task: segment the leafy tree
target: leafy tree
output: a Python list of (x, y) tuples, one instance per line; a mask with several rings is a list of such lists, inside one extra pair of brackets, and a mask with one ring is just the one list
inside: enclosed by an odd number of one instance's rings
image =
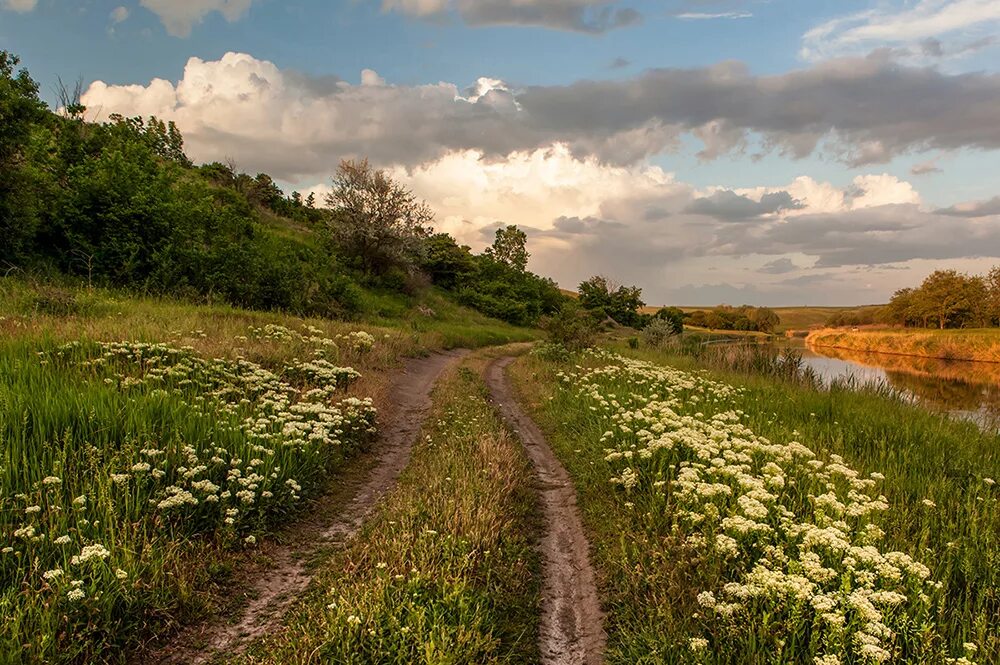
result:
[(570, 299), (566, 299), (560, 308), (550, 316), (543, 319), (541, 326), (548, 334), (549, 340), (572, 351), (579, 350), (592, 346), (596, 335), (597, 326), (592, 313), (586, 310)]
[(667, 322), (672, 328), (674, 334), (679, 334), (683, 332), (684, 313), (681, 309), (674, 307), (663, 307), (655, 313), (654, 318)]
[(395, 268), (410, 272), (416, 268), (423, 243), (430, 233), (429, 226), (434, 217), (429, 207), (383, 171), (371, 168), (367, 160), (341, 162), (337, 175), (333, 179), (333, 190), (325, 199), (332, 214), (328, 223), (328, 231), (334, 246), (346, 256), (355, 260), (361, 269), (371, 275), (382, 275)]
[(475, 260), (468, 246), (459, 246), (453, 237), (445, 233), (431, 235), (424, 243), (423, 261), (421, 267), (430, 277), (433, 283), (447, 289), (453, 289), (464, 279), (468, 278), (476, 269)]
[(595, 276), (579, 284), (578, 290), (580, 303), (585, 309), (599, 313), (612, 319), (623, 326), (641, 327), (645, 321), (639, 311), (645, 305), (641, 298), (641, 288), (637, 287), (618, 286), (603, 276)]
[(5, 51), (0, 51), (0, 239), (0, 261), (12, 264), (21, 260), (30, 246), (38, 224), (37, 210), (39, 201), (33, 194), (32, 171), (25, 162), (25, 153), (30, 143), (35, 126), (44, 120), (46, 113), (45, 105), (38, 99), (38, 86), (25, 69), (15, 71), (20, 62), (17, 57)]
[(975, 325), (983, 319), (983, 307), (986, 297), (986, 287), (982, 278), (968, 276), (953, 270), (940, 270), (934, 272), (925, 279), (918, 292), (918, 305), (925, 317), (935, 321), (940, 330), (949, 327), (959, 327), (971, 324)]
[(491, 247), (486, 250), (486, 255), (495, 261), (505, 265), (519, 272), (525, 272), (530, 255), (526, 249), (527, 235), (514, 224), (497, 229), (494, 242)]

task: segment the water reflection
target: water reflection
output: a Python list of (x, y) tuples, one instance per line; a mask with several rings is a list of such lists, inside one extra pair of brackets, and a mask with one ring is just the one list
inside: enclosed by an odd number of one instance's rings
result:
[(954, 361), (862, 352), (822, 347), (803, 347), (803, 362), (814, 370), (827, 382), (840, 378), (852, 378), (860, 382), (884, 381), (894, 388), (905, 392), (926, 406), (974, 420), (984, 426), (994, 428), (1000, 427), (1000, 363)]

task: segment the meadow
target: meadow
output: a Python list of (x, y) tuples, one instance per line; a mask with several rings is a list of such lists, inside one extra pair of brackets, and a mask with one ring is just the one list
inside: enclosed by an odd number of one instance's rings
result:
[(1000, 469), (997, 437), (921, 410), (885, 394), (840, 389), (822, 390), (775, 378), (701, 370), (694, 360), (643, 349), (618, 353), (596, 350), (559, 362), (537, 353), (512, 368), (522, 395), (575, 480), (605, 603), (609, 663), (938, 663), (987, 663), (1000, 661), (1000, 636), (995, 619), (1000, 609), (1000, 515), (996, 482)]
[(0, 594), (0, 662), (118, 662), (156, 633), (167, 633), (209, 611), (214, 590), (288, 521), (335, 487), (346, 463), (374, 439), (386, 375), (403, 357), (461, 345), (475, 346), (535, 337), (538, 333), (494, 321), (429, 293), (418, 311), (386, 296), (376, 322), (338, 322), (240, 310), (226, 305), (198, 305), (107, 290), (35, 285), (8, 279), (0, 284)]
[(864, 352), (903, 355), (950, 360), (962, 360), (992, 362), (1000, 362), (1000, 329), (994, 328), (977, 329), (898, 329), (851, 331), (837, 330), (821, 330), (812, 332), (807, 338), (807, 343), (812, 345)]

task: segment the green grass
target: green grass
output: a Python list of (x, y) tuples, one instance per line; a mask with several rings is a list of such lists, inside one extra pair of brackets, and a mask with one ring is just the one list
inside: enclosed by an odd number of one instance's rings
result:
[[(781, 573), (777, 580), (804, 574), (802, 541), (784, 532), (777, 505), (791, 512), (793, 523), (830, 526), (837, 519), (815, 498), (833, 491), (841, 504), (864, 506), (883, 494), (888, 507), (844, 520), (852, 543), (870, 542), (881, 552), (900, 551), (929, 568), (930, 579), (943, 583), (940, 590), (907, 574), (894, 583), (878, 577), (873, 587), (902, 593), (907, 599), (895, 609), (880, 604), (881, 621), (895, 633), (878, 641), (895, 662), (929, 663), (963, 655), (965, 641), (977, 644), (976, 663), (1000, 661), (1000, 636), (995, 618), (1000, 612), (1000, 492), (988, 481), (1000, 477), (1000, 440), (964, 423), (955, 422), (881, 395), (862, 392), (813, 390), (777, 380), (728, 374), (698, 374), (693, 361), (644, 351), (636, 354), (657, 364), (633, 369), (613, 360), (577, 358), (562, 366), (531, 357), (514, 366), (517, 385), (576, 482), (608, 613), (609, 663), (811, 663), (821, 654), (836, 655), (841, 663), (863, 663), (854, 635), (867, 629), (859, 611), (845, 606), (850, 592), (865, 588), (865, 567), (821, 547), (812, 548), (835, 577), (816, 586), (837, 602), (845, 623), (842, 631), (831, 627), (808, 600), (796, 600), (789, 589), (750, 575), (756, 562)], [(739, 535), (736, 522), (722, 527), (722, 517), (748, 516), (735, 500), (748, 486), (709, 500), (680, 481), (681, 470), (696, 468), (703, 482), (730, 482), (710, 469), (709, 458), (764, 438), (780, 447), (754, 451), (745, 470), (776, 497), (758, 521), (774, 530), (770, 536)], [(785, 458), (790, 441), (802, 442), (832, 469), (837, 455), (862, 478), (884, 473), (849, 499), (850, 481), (837, 474), (825, 480), (809, 466)], [(714, 449), (706, 428), (714, 413), (735, 412), (738, 421), (717, 421), (711, 426), (736, 438), (702, 459), (697, 451)], [(686, 432), (668, 448), (653, 446), (638, 432), (652, 429), (660, 421), (668, 432)], [(762, 589), (761, 594), (739, 602), (726, 591), (726, 583)], [(765, 462), (778, 460), (785, 482), (781, 487), (766, 484)], [(649, 402), (653, 394), (691, 421), (680, 421)], [(734, 537), (736, 557), (720, 555), (724, 534)], [(583, 378), (590, 368), (611, 364), (616, 370)], [(684, 368), (656, 378), (666, 364)], [(570, 380), (559, 381), (558, 371), (566, 371)], [(732, 468), (735, 457), (721, 467)]]
[(935, 329), (903, 329), (865, 330), (856, 332), (837, 330), (822, 330), (811, 333), (807, 339), (809, 344), (863, 352), (904, 355), (951, 360), (964, 360), (990, 362), (1000, 362), (1000, 329), (996, 328), (978, 329), (943, 330)]
[[(198, 304), (106, 290), (4, 279), (0, 281), (0, 545), (0, 662), (117, 662), (142, 640), (203, 614), (217, 579), (251, 544), (244, 539), (266, 537), (298, 511), (298, 499), (334, 488), (344, 461), (370, 438), (370, 407), (354, 399), (384, 396), (385, 377), (404, 357), (457, 346), (469, 347), (534, 338), (538, 333), (494, 321), (455, 305), (433, 290), (418, 301), (396, 298), (395, 318), (370, 315), (363, 321), (345, 322), (242, 310), (223, 304)], [(276, 429), (288, 415), (264, 393), (258, 368), (273, 375), (264, 383), (289, 397), (344, 416), (343, 433), (300, 443), (280, 433), (265, 441), (245, 426), (246, 418), (269, 418)], [(372, 335), (372, 347), (358, 348), (358, 330)], [(87, 562), (71, 563), (89, 545), (94, 555)], [(162, 504), (173, 493), (199, 501)], [(252, 491), (254, 503), (244, 503), (237, 492)], [(361, 371), (361, 377), (334, 369), (342, 365)]]
[(320, 563), (314, 584), (288, 615), (285, 628), (257, 643), (242, 663), (330, 662), (335, 663), (515, 664), (537, 662), (538, 558), (531, 545), (538, 527), (530, 466), (516, 440), (505, 430), (489, 401), (482, 378), (467, 365), (443, 378), (433, 393), (434, 407), (411, 461), (395, 488), (347, 549)]

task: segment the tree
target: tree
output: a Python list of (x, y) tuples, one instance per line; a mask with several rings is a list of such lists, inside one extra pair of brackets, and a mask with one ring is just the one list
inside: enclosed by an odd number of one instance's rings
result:
[(578, 288), (580, 304), (586, 309), (597, 312), (612, 319), (623, 326), (641, 327), (643, 320), (639, 310), (644, 307), (644, 303), (641, 299), (641, 288), (634, 286), (630, 287), (617, 285), (604, 276), (595, 276), (579, 284)]
[(780, 323), (780, 318), (778, 314), (771, 309), (766, 307), (748, 308), (748, 318), (753, 325), (753, 329), (762, 332), (771, 333)]
[(433, 214), (426, 204), (415, 197), (411, 191), (395, 181), (383, 171), (371, 168), (367, 160), (345, 161), (341, 163), (333, 182), (333, 191), (326, 196), (326, 204), (332, 213), (328, 223), (330, 239), (346, 259), (355, 261), (365, 272), (375, 275), (382, 275), (395, 268), (410, 273), (416, 268), (423, 240), (429, 236)]
[(986, 308), (986, 314), (989, 321), (989, 325), (1000, 325), (1000, 266), (995, 266), (988, 274), (985, 279), (985, 285), (988, 290)]
[(527, 235), (514, 224), (497, 229), (493, 245), (486, 250), (486, 255), (498, 262), (506, 265), (520, 272), (525, 272), (530, 255), (526, 249)]
[(917, 293), (917, 304), (926, 319), (934, 320), (940, 329), (976, 324), (983, 319), (983, 309), (987, 292), (985, 283), (981, 277), (971, 277), (952, 270), (940, 270), (934, 272), (925, 279)]
[(425, 242), (425, 248), (421, 267), (430, 277), (433, 283), (447, 289), (454, 289), (462, 279), (470, 275), (477, 268), (469, 246), (459, 246), (453, 237), (445, 233), (439, 233), (429, 237)]
[(684, 313), (681, 309), (674, 307), (663, 307), (655, 313), (655, 318), (668, 322), (672, 327), (674, 334), (679, 334), (683, 332)]
[(27, 250), (32, 240), (38, 221), (35, 213), (38, 206), (37, 198), (31, 190), (31, 172), (25, 162), (25, 154), (35, 128), (45, 117), (45, 107), (38, 97), (38, 85), (24, 69), (14, 72), (20, 62), (17, 57), (5, 51), (0, 51), (0, 239), (0, 261), (17, 262)]
[(307, 208), (311, 209), (315, 208), (315, 194), (312, 192), (310, 192), (305, 201), (305, 204)]

